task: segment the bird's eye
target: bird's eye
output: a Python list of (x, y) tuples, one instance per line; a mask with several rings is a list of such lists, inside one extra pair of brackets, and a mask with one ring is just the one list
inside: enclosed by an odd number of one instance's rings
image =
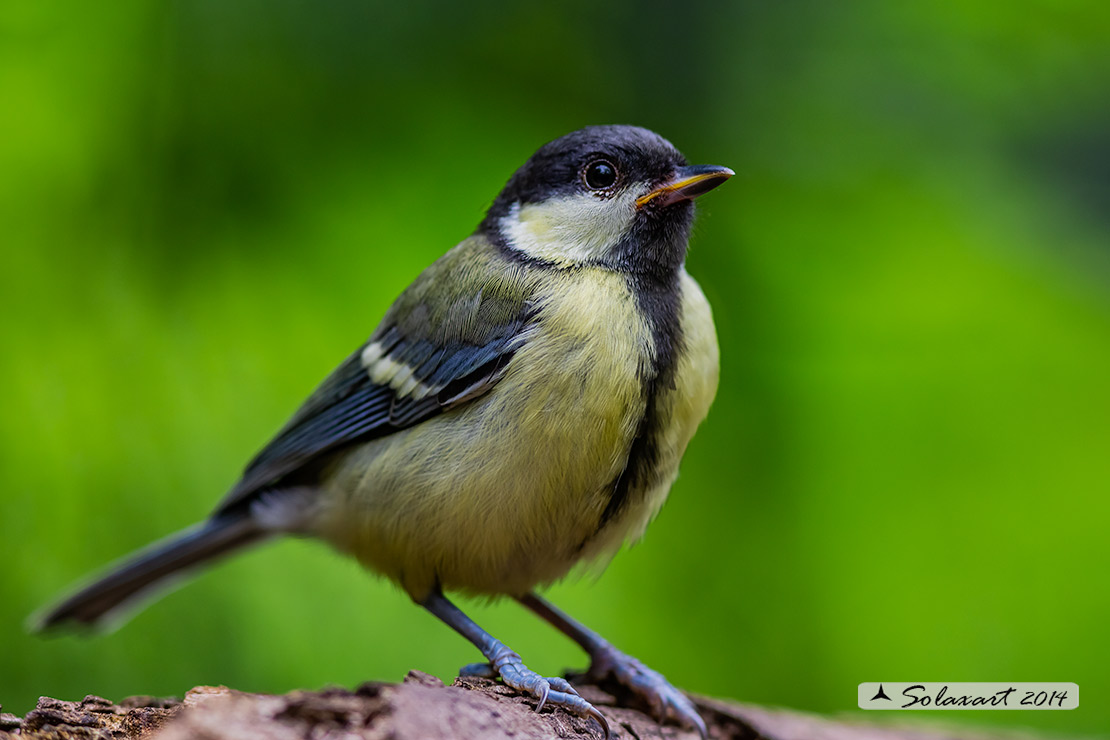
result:
[(602, 191), (609, 189), (615, 184), (618, 178), (618, 173), (615, 165), (606, 160), (595, 160), (587, 165), (582, 172), (583, 181), (591, 190)]

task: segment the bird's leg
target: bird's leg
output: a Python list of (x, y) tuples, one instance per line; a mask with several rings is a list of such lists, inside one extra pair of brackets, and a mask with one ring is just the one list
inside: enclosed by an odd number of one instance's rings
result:
[(462, 671), (464, 675), (479, 675), (485, 677), (500, 677), (505, 684), (516, 690), (534, 696), (538, 701), (535, 711), (539, 711), (547, 704), (561, 707), (579, 716), (595, 719), (603, 728), (606, 738), (610, 738), (610, 728), (604, 716), (586, 700), (582, 699), (565, 679), (543, 677), (526, 667), (519, 655), (485, 631), (449, 600), (437, 588), (420, 604), (425, 608), (474, 644), (487, 660), (489, 664), (477, 664), (465, 667)]
[(686, 727), (698, 731), (702, 738), (706, 737), (707, 729), (692, 702), (674, 687), (659, 673), (649, 668), (634, 658), (619, 651), (597, 634), (572, 618), (538, 595), (531, 593), (517, 600), (557, 628), (581, 646), (590, 656), (591, 664), (587, 675), (593, 680), (602, 680), (611, 677), (647, 702), (659, 720), (672, 719)]

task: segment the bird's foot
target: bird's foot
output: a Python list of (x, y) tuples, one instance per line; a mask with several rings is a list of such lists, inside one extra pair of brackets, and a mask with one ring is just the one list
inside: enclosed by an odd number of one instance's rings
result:
[(647, 703), (653, 714), (659, 721), (672, 720), (689, 729), (696, 730), (703, 739), (707, 737), (707, 728), (692, 702), (682, 693), (670, 684), (664, 676), (631, 657), (606, 644), (591, 656), (591, 665), (586, 677), (593, 681), (612, 679), (628, 689), (635, 695)]
[(502, 646), (491, 662), (470, 664), (460, 669), (460, 675), (488, 678), (501, 678), (504, 684), (518, 691), (535, 697), (538, 701), (536, 708), (537, 713), (547, 705), (560, 707), (578, 716), (595, 719), (604, 731), (606, 740), (610, 737), (610, 729), (607, 721), (600, 711), (580, 696), (570, 683), (562, 678), (541, 676), (525, 666), (519, 655)]

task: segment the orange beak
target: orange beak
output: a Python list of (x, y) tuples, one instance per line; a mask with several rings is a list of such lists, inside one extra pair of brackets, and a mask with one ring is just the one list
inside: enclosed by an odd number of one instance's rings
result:
[(692, 165), (678, 168), (670, 179), (636, 200), (635, 205), (638, 210), (650, 204), (654, 207), (663, 207), (684, 200), (691, 200), (713, 189), (735, 174), (732, 170), (726, 167), (711, 165)]

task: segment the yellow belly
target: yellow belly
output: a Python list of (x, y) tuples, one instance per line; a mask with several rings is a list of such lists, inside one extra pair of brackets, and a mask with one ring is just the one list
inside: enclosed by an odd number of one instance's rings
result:
[(338, 459), (327, 475), (313, 531), (400, 584), (417, 600), (438, 584), (446, 589), (489, 594), (520, 594), (561, 577), (579, 560), (596, 532), (614, 483), (621, 471), (644, 408), (641, 376), (653, 353), (651, 336), (622, 277), (598, 269), (590, 275), (560, 276), (541, 306), (535, 333), (514, 357), (504, 378), (486, 396), (413, 427), (361, 446)]
[(622, 278), (601, 270), (553, 285), (534, 333), (514, 357), (504, 378), (485, 396), (414, 427), (359, 446), (339, 458), (325, 476), (312, 531), (359, 558), (366, 566), (399, 583), (415, 599), (420, 600), (436, 587), (473, 593), (519, 595), (564, 576), (579, 560), (600, 560), (612, 555), (626, 539), (638, 537), (665, 500), (685, 447), (708, 410), (717, 386), (717, 343), (707, 302), (693, 279), (683, 275), (681, 313), (684, 340), (671, 388), (660, 390), (656, 471), (649, 484), (631, 492), (619, 516), (601, 527), (602, 517), (646, 409), (642, 380), (654, 352), (651, 334)]

